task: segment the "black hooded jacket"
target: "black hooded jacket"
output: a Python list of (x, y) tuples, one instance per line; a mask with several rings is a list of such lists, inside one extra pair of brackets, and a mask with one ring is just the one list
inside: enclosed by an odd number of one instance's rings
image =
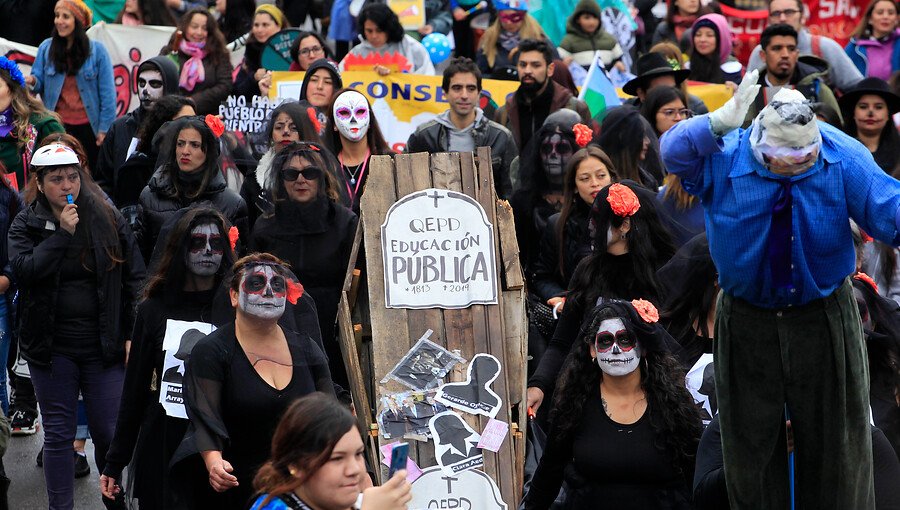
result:
[[(113, 201), (118, 206), (119, 201), (114, 192), (120, 167), (125, 163), (128, 149), (139, 128), (147, 112), (138, 102), (138, 107), (134, 110), (115, 120), (106, 134), (105, 139), (98, 152), (96, 167), (93, 171), (93, 176), (95, 180)], [(167, 95), (178, 94), (178, 81), (179, 77), (178, 68), (172, 60), (163, 56), (157, 56), (144, 61), (139, 67), (138, 73), (153, 67), (161, 73), (163, 80), (163, 93)]]
[[(309, 81), (312, 75), (319, 69), (323, 68), (328, 70), (332, 77), (333, 81), (333, 90), (337, 91), (344, 87), (341, 76), (337, 66), (335, 63), (326, 58), (322, 58), (311, 63), (304, 76), (299, 97), (301, 104), (307, 103), (311, 106), (308, 102), (307, 93)], [(320, 123), (321, 128), (319, 134), (324, 139), (329, 130), (327, 113), (321, 108), (313, 106), (318, 112), (317, 117)]]
[[(17, 215), (9, 230), (8, 242), (10, 263), (19, 287), (19, 347), (24, 358), (30, 363), (45, 367), (50, 365), (55, 331), (55, 315), (61, 264), (75, 236), (62, 229), (47, 205), (40, 200), (36, 200)], [(95, 272), (100, 314), (98, 318), (101, 352), (104, 364), (109, 365), (124, 362), (125, 342), (131, 335), (138, 292), (145, 275), (144, 263), (136, 248), (133, 236), (123, 217), (115, 210), (116, 232), (106, 232), (103, 228), (107, 223), (95, 218), (93, 222), (85, 215), (89, 207), (96, 214), (104, 214), (101, 205), (83, 193), (76, 202), (83, 220), (77, 228), (88, 228), (93, 246), (94, 268), (105, 268)], [(112, 241), (112, 236), (116, 236), (123, 262), (111, 267), (103, 240)]]

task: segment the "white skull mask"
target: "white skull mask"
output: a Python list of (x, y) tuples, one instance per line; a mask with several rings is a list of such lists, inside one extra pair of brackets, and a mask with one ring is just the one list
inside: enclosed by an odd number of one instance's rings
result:
[(260, 264), (246, 269), (241, 281), (239, 290), (238, 305), (243, 312), (259, 319), (270, 320), (277, 320), (285, 311), (287, 292), (287, 283), (284, 277), (276, 272), (271, 265)]
[(204, 224), (195, 226), (191, 231), (188, 249), (186, 256), (186, 264), (189, 271), (195, 275), (205, 277), (214, 275), (220, 267), (224, 252), (225, 241), (217, 225), (213, 224)]
[(596, 361), (603, 372), (611, 376), (624, 376), (630, 374), (639, 366), (641, 351), (636, 339), (626, 328), (622, 319), (618, 318), (604, 319), (598, 327), (594, 342), (594, 347), (596, 354)]
[(348, 91), (343, 93), (334, 100), (333, 113), (337, 129), (343, 137), (353, 142), (357, 142), (361, 140), (365, 137), (369, 127), (370, 119), (370, 113), (368, 104), (366, 98), (358, 92), (354, 91)]
[(154, 68), (149, 68), (139, 73), (137, 82), (138, 86), (138, 96), (141, 102), (141, 106), (146, 109), (150, 108), (155, 101), (164, 96), (164, 82), (163, 77), (160, 71)]

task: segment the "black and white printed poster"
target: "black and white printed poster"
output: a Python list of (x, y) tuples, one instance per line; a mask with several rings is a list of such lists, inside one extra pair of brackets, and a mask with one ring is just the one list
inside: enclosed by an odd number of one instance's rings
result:
[(183, 385), (184, 369), (184, 364), (197, 342), (216, 329), (213, 325), (202, 322), (193, 322), (168, 319), (163, 344), (164, 355), (163, 372), (160, 382), (160, 402), (168, 416), (187, 419), (184, 403)]
[(482, 353), (475, 356), (471, 361), (468, 368), (466, 382), (448, 383), (440, 387), (435, 398), (439, 402), (456, 409), (472, 414), (477, 414), (495, 418), (502, 404), (500, 396), (491, 388), (491, 384), (496, 380), (501, 371), (501, 364), (497, 358), (489, 354)]
[(476, 432), (456, 413), (452, 411), (445, 411), (434, 416), (429, 423), (435, 445), (435, 456), (444, 473), (451, 476), (466, 470), (478, 468), (483, 466), (483, 457), (482, 450), (477, 447), (481, 436)]
[(423, 335), (380, 383), (384, 384), (391, 378), (414, 390), (420, 391), (435, 388), (441, 384), (442, 380), (457, 363), (465, 362), (465, 359), (435, 343), (429, 340), (433, 331), (429, 329)]
[(431, 188), (406, 195), (391, 206), (381, 227), (386, 307), (419, 309), (434, 308), (456, 309), (465, 308), (473, 304), (496, 304), (498, 300), (498, 287), (493, 229), (484, 210), (478, 202), (463, 193)]

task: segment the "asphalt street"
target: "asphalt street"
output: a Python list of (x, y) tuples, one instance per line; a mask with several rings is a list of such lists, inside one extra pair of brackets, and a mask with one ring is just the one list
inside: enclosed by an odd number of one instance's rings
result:
[[(7, 475), (11, 480), (11, 485), (8, 493), (10, 508), (17, 510), (39, 510), (46, 509), (48, 505), (45, 484), (42, 469), (37, 466), (35, 459), (43, 441), (43, 428), (38, 433), (30, 436), (18, 436), (10, 438), (8, 450), (3, 458), (3, 462)], [(75, 492), (75, 510), (104, 510), (99, 491), (99, 478), (93, 457), (93, 446), (89, 439), (85, 450), (92, 470), (89, 476), (74, 480)]]

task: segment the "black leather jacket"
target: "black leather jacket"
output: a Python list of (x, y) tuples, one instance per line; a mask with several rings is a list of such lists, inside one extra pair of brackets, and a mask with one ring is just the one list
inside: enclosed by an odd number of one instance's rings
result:
[[(501, 125), (485, 117), (478, 121), (471, 132), (475, 142), (475, 147), (489, 146), (492, 150), (492, 166), (496, 191), (499, 198), (504, 199), (509, 199), (512, 193), (512, 186), (510, 176), (510, 164), (517, 155), (517, 149), (510, 131)], [(406, 153), (427, 152), (432, 153), (449, 151), (449, 138), (448, 127), (436, 120), (432, 120), (419, 126), (409, 139), (406, 146)]]

